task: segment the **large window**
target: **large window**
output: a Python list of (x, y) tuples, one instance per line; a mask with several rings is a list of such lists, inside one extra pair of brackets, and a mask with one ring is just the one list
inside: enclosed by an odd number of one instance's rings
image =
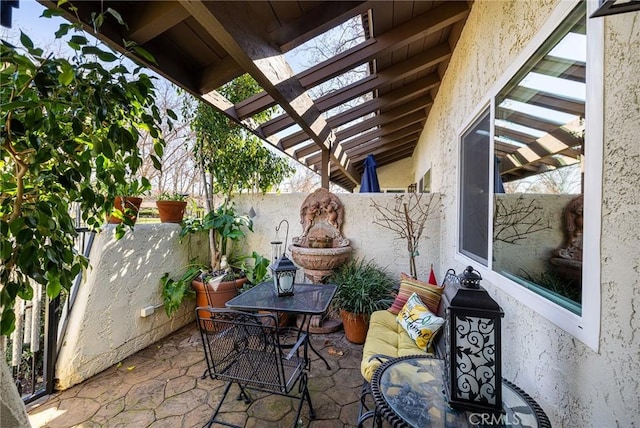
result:
[[(491, 108), (472, 121), (460, 138), (460, 209), (458, 249), (460, 253), (485, 266), (492, 279), (525, 299), (533, 293), (547, 307), (554, 307), (573, 315), (578, 322), (567, 330), (580, 331), (585, 299), (583, 294), (583, 223), (585, 178), (601, 174), (593, 167), (587, 168), (586, 158), (591, 154), (586, 133), (587, 125), (587, 23), (585, 2), (580, 2), (573, 10), (565, 12), (554, 29), (511, 77), (493, 93)], [(562, 325), (552, 308), (550, 318)]]

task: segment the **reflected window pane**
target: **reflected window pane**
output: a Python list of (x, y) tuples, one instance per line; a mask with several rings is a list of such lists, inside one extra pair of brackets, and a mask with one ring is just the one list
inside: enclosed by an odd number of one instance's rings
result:
[(493, 270), (578, 314), (581, 310), (582, 258), (582, 209), (584, 142), (586, 26), (585, 6), (582, 2), (566, 19), (496, 97), (494, 140), (497, 181), (494, 192), (493, 243), (492, 266)]

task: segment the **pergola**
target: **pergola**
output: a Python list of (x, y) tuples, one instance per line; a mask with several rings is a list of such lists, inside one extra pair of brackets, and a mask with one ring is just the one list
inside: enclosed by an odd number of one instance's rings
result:
[[(380, 167), (412, 156), (472, 5), (471, 1), (187, 1), (81, 1), (74, 4), (83, 23), (87, 24), (92, 13), (111, 7), (119, 12), (129, 28), (123, 27), (113, 20), (105, 22), (99, 37), (117, 50), (124, 51), (123, 40), (133, 41), (154, 55), (155, 64), (137, 55), (136, 60), (213, 106), (257, 136), (321, 175), (323, 187), (328, 187), (330, 181), (351, 191), (359, 184), (366, 156), (372, 153)], [(541, 166), (558, 163), (553, 158), (561, 151), (574, 158), (580, 154), (580, 141), (561, 132), (564, 143), (555, 150), (526, 135), (506, 130), (506, 138), (518, 144), (497, 142), (497, 156), (507, 158), (503, 179), (508, 180), (543, 170)], [(364, 37), (360, 43), (295, 75), (283, 54), (342, 23), (355, 17), (362, 26)], [(246, 72), (262, 86), (263, 92), (235, 104), (224, 98), (216, 89)], [(310, 89), (364, 64), (367, 71), (359, 80), (314, 99), (309, 93)], [(566, 106), (567, 102), (550, 94), (522, 90), (518, 95), (526, 103)], [(540, 72), (558, 75), (558, 67), (569, 70), (568, 79), (584, 78), (584, 64), (558, 64), (550, 60), (548, 69)], [(553, 131), (554, 124), (543, 123), (522, 113), (513, 113), (510, 120)], [(275, 105), (280, 113), (265, 123), (258, 123), (251, 117)], [(46, 7), (55, 7), (56, 1), (40, 0)], [(529, 148), (536, 154), (532, 157), (522, 155)], [(75, 15), (67, 14), (67, 19), (75, 20)]]

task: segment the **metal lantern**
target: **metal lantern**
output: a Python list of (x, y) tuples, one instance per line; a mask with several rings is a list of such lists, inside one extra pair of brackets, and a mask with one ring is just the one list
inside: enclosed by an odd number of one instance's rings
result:
[(501, 332), (501, 318), (505, 315), (500, 307), (480, 285), (481, 275), (470, 266), (458, 277), (461, 286), (451, 301), (447, 313), (447, 337), (445, 362), (446, 368), (445, 388), (448, 401), (450, 406), (457, 409), (478, 412), (502, 413)]
[(288, 229), (289, 225), (286, 220), (282, 220), (276, 229), (276, 239), (271, 242), (272, 248), (272, 263), (269, 267), (271, 271), (275, 289), (278, 296), (289, 296), (294, 294), (294, 286), (296, 273), (298, 268), (286, 255), (286, 251), (282, 251), (282, 255), (278, 257), (281, 250), (282, 241), (278, 240), (278, 232), (283, 223), (286, 223), (287, 227), (285, 242), (285, 250), (288, 237)]

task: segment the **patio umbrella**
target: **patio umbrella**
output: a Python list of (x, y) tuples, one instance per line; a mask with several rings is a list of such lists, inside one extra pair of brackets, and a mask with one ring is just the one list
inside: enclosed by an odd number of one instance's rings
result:
[(365, 167), (363, 173), (361, 181), (360, 193), (369, 193), (380, 192), (380, 188), (377, 175), (376, 169), (377, 165), (374, 158), (372, 154), (369, 154), (366, 159), (364, 163)]

